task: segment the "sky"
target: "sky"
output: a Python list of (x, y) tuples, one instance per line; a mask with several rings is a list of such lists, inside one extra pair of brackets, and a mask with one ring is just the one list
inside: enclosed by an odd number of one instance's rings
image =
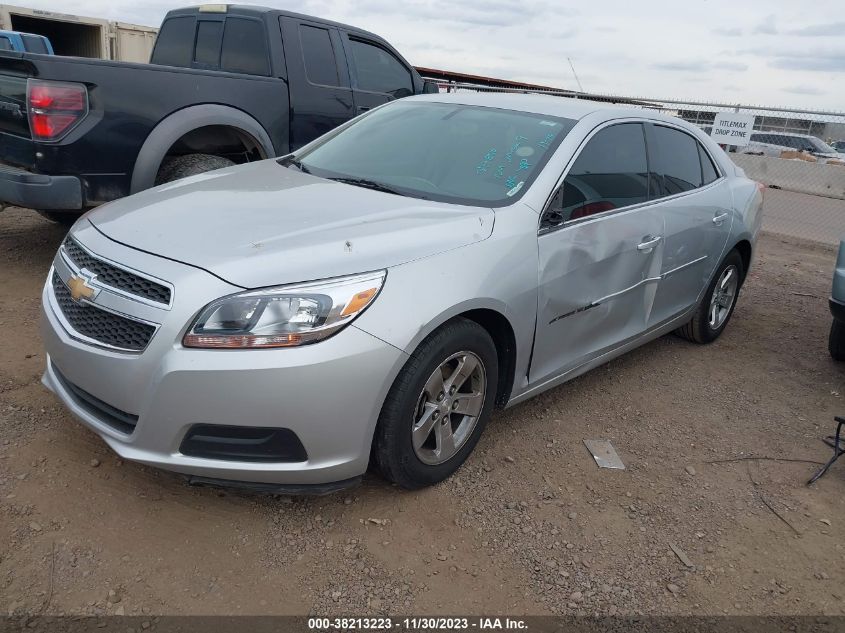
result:
[[(575, 3), (549, 0), (287, 0), (240, 0), (239, 4), (258, 4), (300, 12), (347, 23), (380, 34), (414, 65), (477, 74), (577, 90), (578, 85), (567, 60), (571, 59), (584, 92), (629, 96), (845, 111), (845, 14), (840, 0), (705, 0), (662, 2), (651, 0), (588, 0)], [(185, 0), (18, 0), (12, 3), (37, 8), (157, 26), (168, 9), (200, 2)]]

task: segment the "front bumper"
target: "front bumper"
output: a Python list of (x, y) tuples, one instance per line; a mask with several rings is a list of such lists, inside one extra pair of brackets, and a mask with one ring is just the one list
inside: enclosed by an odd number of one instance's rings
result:
[(79, 210), (83, 209), (82, 188), (80, 180), (74, 176), (53, 176), (32, 173), (23, 169), (0, 163), (0, 205), (18, 206), (41, 210)]
[[(314, 345), (276, 350), (203, 350), (183, 348), (180, 341), (193, 316), (209, 299), (233, 292), (230, 287), (202, 271), (119, 247), (111, 243), (109, 255), (127, 265), (138, 266), (174, 283), (174, 301), (145, 351), (134, 354), (98, 347), (72, 335), (57, 315), (50, 282), (44, 286), (41, 331), (49, 360), (42, 381), (78, 419), (101, 436), (116, 453), (126, 459), (188, 475), (196, 483), (246, 482), (271, 485), (262, 489), (305, 491), (301, 486), (349, 485), (366, 471), (374, 429), (383, 402), (396, 374), (407, 359), (406, 353), (351, 325), (333, 337)], [(189, 429), (199, 424), (290, 429), (300, 439), (307, 456), (304, 462), (239, 461), (185, 455), (179, 450)], [(107, 407), (89, 407), (80, 392)], [(94, 236), (88, 245), (95, 253), (100, 245)], [(115, 423), (115, 416), (129, 422), (129, 427)], [(110, 417), (102, 410), (118, 411)]]

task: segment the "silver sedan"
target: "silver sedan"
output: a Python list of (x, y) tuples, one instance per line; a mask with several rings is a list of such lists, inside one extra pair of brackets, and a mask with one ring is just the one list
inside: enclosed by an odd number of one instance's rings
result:
[(710, 343), (725, 330), (750, 266), (761, 221), (761, 190), (700, 130), (676, 118), (592, 102), (540, 96), (459, 94), (412, 97), (374, 109), (288, 156), (204, 174), (150, 190), (91, 211), (76, 224), (56, 255), (43, 292), (43, 336), (49, 358), (43, 381), (73, 413), (125, 458), (186, 474), (195, 482), (251, 485), (281, 491), (324, 492), (356, 483), (371, 463), (398, 485), (414, 489), (444, 480), (469, 457), (494, 409), (519, 403), (673, 330), (694, 343)]

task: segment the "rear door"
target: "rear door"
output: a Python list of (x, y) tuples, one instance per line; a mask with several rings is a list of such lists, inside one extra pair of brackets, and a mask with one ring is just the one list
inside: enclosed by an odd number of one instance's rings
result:
[(725, 179), (703, 146), (690, 134), (679, 128), (657, 123), (646, 125), (650, 164), (655, 175), (651, 198), (657, 201), (655, 207), (662, 214), (665, 228), (661, 275), (649, 325), (655, 326), (679, 315), (695, 304), (721, 258), (729, 236), (733, 219), (732, 198)]
[(355, 34), (343, 32), (342, 36), (351, 75), (356, 115), (389, 101), (414, 94), (413, 74), (408, 65), (384, 43)]
[(295, 150), (348, 120), (354, 116), (352, 91), (339, 33), (337, 29), (324, 24), (300, 19), (280, 16), (290, 86), (291, 150)]
[(530, 379), (532, 383), (542, 382), (581, 365), (639, 335), (646, 329), (661, 267), (663, 226), (662, 214), (648, 203), (648, 167), (643, 125), (638, 122), (614, 123), (595, 131), (582, 148), (542, 217), (538, 240), (539, 260), (538, 316)]

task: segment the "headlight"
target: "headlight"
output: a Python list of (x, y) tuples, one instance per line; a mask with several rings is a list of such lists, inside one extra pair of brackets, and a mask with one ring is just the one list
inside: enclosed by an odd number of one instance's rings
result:
[(202, 310), (184, 338), (183, 343), (186, 347), (240, 349), (290, 347), (317, 342), (332, 335), (353, 321), (376, 297), (384, 282), (386, 270), (314, 283), (263, 289), (237, 294), (214, 301)]

